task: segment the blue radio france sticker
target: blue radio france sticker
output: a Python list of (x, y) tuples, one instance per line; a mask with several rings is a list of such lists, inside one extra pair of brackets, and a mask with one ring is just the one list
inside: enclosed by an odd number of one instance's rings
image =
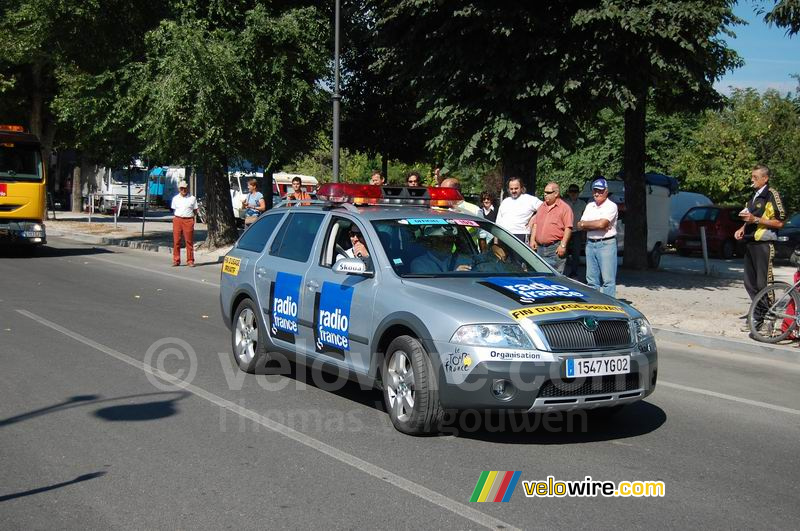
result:
[(566, 366), (566, 377), (571, 378), (575, 376), (575, 374), (574, 359), (569, 359), (565, 360), (567, 361)]
[(295, 335), (298, 333), (298, 305), (300, 293), (300, 287), (302, 280), (302, 276), (282, 272), (278, 272), (274, 287), (272, 310), (272, 322), (273, 328), (283, 332)]
[(447, 225), (448, 221), (445, 219), (439, 218), (408, 218), (406, 221), (411, 225)]
[(353, 291), (352, 287), (324, 281), (322, 288), (317, 313), (317, 340), (320, 345), (342, 350), (350, 350), (349, 337), (350, 314)]
[(485, 279), (485, 283), (505, 293), (523, 304), (532, 304), (538, 302), (543, 299), (579, 299), (585, 297), (585, 294), (551, 279), (541, 277), (517, 278), (491, 277)]

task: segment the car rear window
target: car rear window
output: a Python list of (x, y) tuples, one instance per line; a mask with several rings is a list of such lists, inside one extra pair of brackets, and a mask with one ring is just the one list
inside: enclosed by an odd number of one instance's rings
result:
[(325, 214), (311, 213), (291, 213), (279, 230), (270, 247), (270, 255), (300, 262), (306, 262), (310, 255), (315, 239)]
[(237, 248), (259, 253), (263, 251), (266, 243), (283, 217), (283, 213), (278, 214), (272, 214), (263, 216), (254, 223), (241, 237), (237, 244)]
[(715, 208), (694, 208), (688, 211), (684, 219), (691, 221), (716, 221), (719, 214), (719, 210)]

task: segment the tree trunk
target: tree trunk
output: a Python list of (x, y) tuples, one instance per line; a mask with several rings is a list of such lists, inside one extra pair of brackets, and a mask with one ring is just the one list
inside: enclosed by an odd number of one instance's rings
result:
[(80, 165), (76, 165), (73, 169), (72, 174), (72, 189), (71, 194), (72, 212), (77, 213), (82, 212), (82, 184), (84, 180), (81, 174), (81, 169)]
[(231, 202), (229, 184), (225, 170), (227, 164), (206, 164), (204, 168), (205, 184), (205, 195), (207, 215), (207, 234), (206, 245), (209, 249), (213, 249), (233, 244), (238, 237)]
[(647, 232), (646, 191), (644, 175), (645, 169), (645, 141), (646, 121), (647, 87), (642, 87), (638, 92), (635, 107), (627, 109), (625, 115), (623, 178), (625, 183), (625, 231), (623, 267), (639, 270), (647, 268)]
[(512, 177), (517, 177), (521, 178), (527, 194), (535, 195), (536, 191), (537, 181), (538, 150), (534, 149), (523, 156), (509, 156), (501, 163), (503, 179), (503, 186), (505, 187), (508, 180)]

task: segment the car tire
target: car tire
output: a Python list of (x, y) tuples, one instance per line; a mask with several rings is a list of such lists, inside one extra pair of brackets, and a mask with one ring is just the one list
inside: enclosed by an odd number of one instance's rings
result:
[(234, 314), (231, 330), (232, 352), (234, 360), (241, 370), (250, 374), (254, 373), (258, 367), (265, 365), (268, 360), (266, 331), (260, 325), (256, 306), (250, 298), (241, 301)]
[(736, 245), (734, 240), (728, 239), (722, 242), (720, 254), (722, 258), (727, 260), (733, 258), (736, 249)]
[(652, 251), (648, 255), (648, 266), (652, 269), (658, 269), (660, 264), (662, 253), (662, 248), (661, 244), (657, 243), (654, 247)]
[(428, 354), (420, 342), (411, 336), (405, 335), (394, 339), (386, 350), (382, 370), (382, 381), (385, 406), (393, 425), (398, 431), (411, 435), (424, 435), (438, 432), (444, 415), (444, 411), (439, 401), (438, 382)]

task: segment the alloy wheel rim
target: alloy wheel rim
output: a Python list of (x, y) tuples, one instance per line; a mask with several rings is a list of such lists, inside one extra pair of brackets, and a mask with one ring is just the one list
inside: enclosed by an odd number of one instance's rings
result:
[(238, 360), (244, 364), (249, 364), (254, 357), (258, 339), (258, 326), (254, 312), (249, 308), (245, 308), (239, 315), (236, 326), (235, 333), (235, 352)]
[(388, 365), (388, 375), (386, 386), (390, 412), (398, 420), (403, 422), (408, 420), (411, 416), (413, 412), (415, 401), (415, 377), (413, 368), (409, 356), (404, 351), (398, 350), (391, 354)]

